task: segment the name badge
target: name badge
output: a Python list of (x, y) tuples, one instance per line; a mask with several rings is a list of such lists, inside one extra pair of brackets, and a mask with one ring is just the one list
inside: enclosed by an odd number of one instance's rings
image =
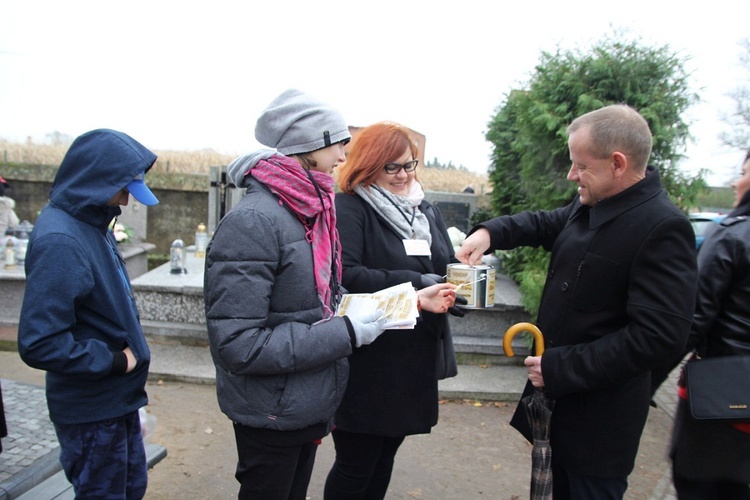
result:
[(421, 239), (402, 239), (407, 256), (431, 256), (431, 252), (430, 247), (427, 240)]

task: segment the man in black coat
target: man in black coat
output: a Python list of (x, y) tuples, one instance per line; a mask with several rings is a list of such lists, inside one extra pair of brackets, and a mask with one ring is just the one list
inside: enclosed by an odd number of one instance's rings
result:
[[(573, 121), (567, 129), (571, 163), (567, 178), (578, 185), (578, 196), (569, 205), (552, 211), (523, 212), (515, 215), (499, 217), (473, 228), (455, 257), (466, 263), (475, 264), (490, 250), (514, 248), (520, 246), (540, 246), (552, 252), (537, 323), (545, 337), (545, 354), (525, 359), (530, 374), (524, 396), (543, 386), (547, 396), (556, 400), (551, 423), (552, 466), (555, 499), (622, 498), (627, 488), (627, 476), (632, 472), (639, 443), (649, 410), (651, 371), (683, 352), (692, 319), (696, 286), (695, 237), (688, 219), (668, 198), (661, 186), (657, 170), (647, 166), (653, 141), (647, 123), (637, 111), (625, 105), (611, 105), (586, 114)], [(519, 406), (510, 423), (531, 441), (531, 434), (524, 410)]]

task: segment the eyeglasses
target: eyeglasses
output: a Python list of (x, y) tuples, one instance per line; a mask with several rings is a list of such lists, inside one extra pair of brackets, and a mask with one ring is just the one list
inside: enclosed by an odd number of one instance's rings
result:
[(388, 163), (384, 166), (386, 173), (393, 175), (398, 174), (402, 169), (406, 172), (412, 172), (417, 168), (419, 160), (415, 159), (402, 164), (396, 163), (394, 162)]

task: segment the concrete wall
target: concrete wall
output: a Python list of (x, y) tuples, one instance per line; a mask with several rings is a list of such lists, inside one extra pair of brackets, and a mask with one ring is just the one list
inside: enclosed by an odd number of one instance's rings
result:
[[(206, 223), (208, 215), (208, 175), (182, 174), (165, 174), (155, 173), (149, 175), (147, 182), (161, 202), (156, 207), (147, 207), (138, 203), (131, 197), (129, 207), (123, 207), (123, 214), (117, 219), (135, 232), (135, 242), (147, 241), (156, 245), (152, 253), (168, 253), (171, 243), (177, 238), (182, 238), (186, 245), (194, 244), (194, 232), (200, 222)], [(20, 219), (34, 223), (39, 213), (49, 199), (49, 193), (56, 171), (56, 167), (32, 165), (8, 165), (0, 164), (0, 174), (12, 185), (5, 193), (16, 201), (16, 212)]]
[[(209, 174), (175, 174), (149, 173), (146, 181), (160, 201), (159, 205), (148, 207), (141, 205), (132, 198), (129, 206), (124, 208), (119, 220), (135, 232), (135, 241), (147, 241), (156, 245), (151, 254), (168, 254), (171, 243), (177, 238), (181, 238), (186, 246), (194, 244), (194, 233), (199, 223), (209, 223)], [(35, 222), (39, 212), (48, 201), (49, 191), (56, 171), (54, 167), (22, 165), (0, 165), (0, 174), (12, 184), (5, 194), (16, 200), (16, 212), (21, 220)], [(449, 227), (453, 225), (465, 232), (468, 228), (468, 219), (477, 208), (479, 198), (476, 194), (461, 193), (427, 192), (426, 197), (441, 209)]]
[[(0, 312), (0, 327), (17, 325), (21, 310), (26, 286), (26, 276), (22, 266), (18, 266), (14, 269), (8, 270), (0, 265)], [(135, 245), (124, 245), (120, 248), (126, 263), (128, 274), (132, 280), (148, 272), (147, 254), (153, 250), (153, 245), (148, 243), (142, 243)]]

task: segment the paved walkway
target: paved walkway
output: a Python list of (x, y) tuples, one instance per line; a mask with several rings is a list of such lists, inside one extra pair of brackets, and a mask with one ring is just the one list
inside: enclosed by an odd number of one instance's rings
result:
[(3, 450), (0, 454), (0, 499), (15, 498), (35, 485), (61, 469), (58, 459), (59, 447), (54, 429), (49, 419), (43, 387), (2, 379), (0, 383), (2, 390), (2, 397), (9, 435), (2, 439)]
[[(5, 411), (9, 427), (14, 430), (9, 437), (3, 438), (3, 451), (0, 455), (0, 500), (14, 498), (42, 480), (56, 473), (60, 468), (57, 458), (58, 446), (54, 431), (48, 417), (43, 388), (7, 379), (1, 380)], [(516, 366), (495, 366), (491, 367), (459, 366), (459, 376), (442, 382), (440, 386), (441, 396), (448, 399), (470, 399), (504, 401), (517, 401), (525, 381), (525, 368)], [(666, 412), (670, 418), (674, 415), (676, 400), (672, 384), (667, 383), (658, 393), (655, 399), (659, 408), (653, 411)], [(657, 486), (650, 497), (653, 500), (672, 500), (676, 498), (673, 490), (669, 470), (655, 471), (662, 474)], [(664, 453), (669, 436), (665, 435), (658, 443), (642, 443), (642, 453)], [(0, 359), (4, 364), (18, 354), (0, 351)], [(154, 351), (155, 358), (164, 357), (170, 349), (161, 350), (157, 347)], [(199, 372), (212, 373), (211, 367), (201, 366)], [(185, 361), (185, 357), (177, 355), (177, 359)], [(168, 361), (162, 358), (161, 363), (168, 365)], [(212, 383), (204, 379), (197, 382)], [(179, 361), (169, 361), (177, 366)]]

